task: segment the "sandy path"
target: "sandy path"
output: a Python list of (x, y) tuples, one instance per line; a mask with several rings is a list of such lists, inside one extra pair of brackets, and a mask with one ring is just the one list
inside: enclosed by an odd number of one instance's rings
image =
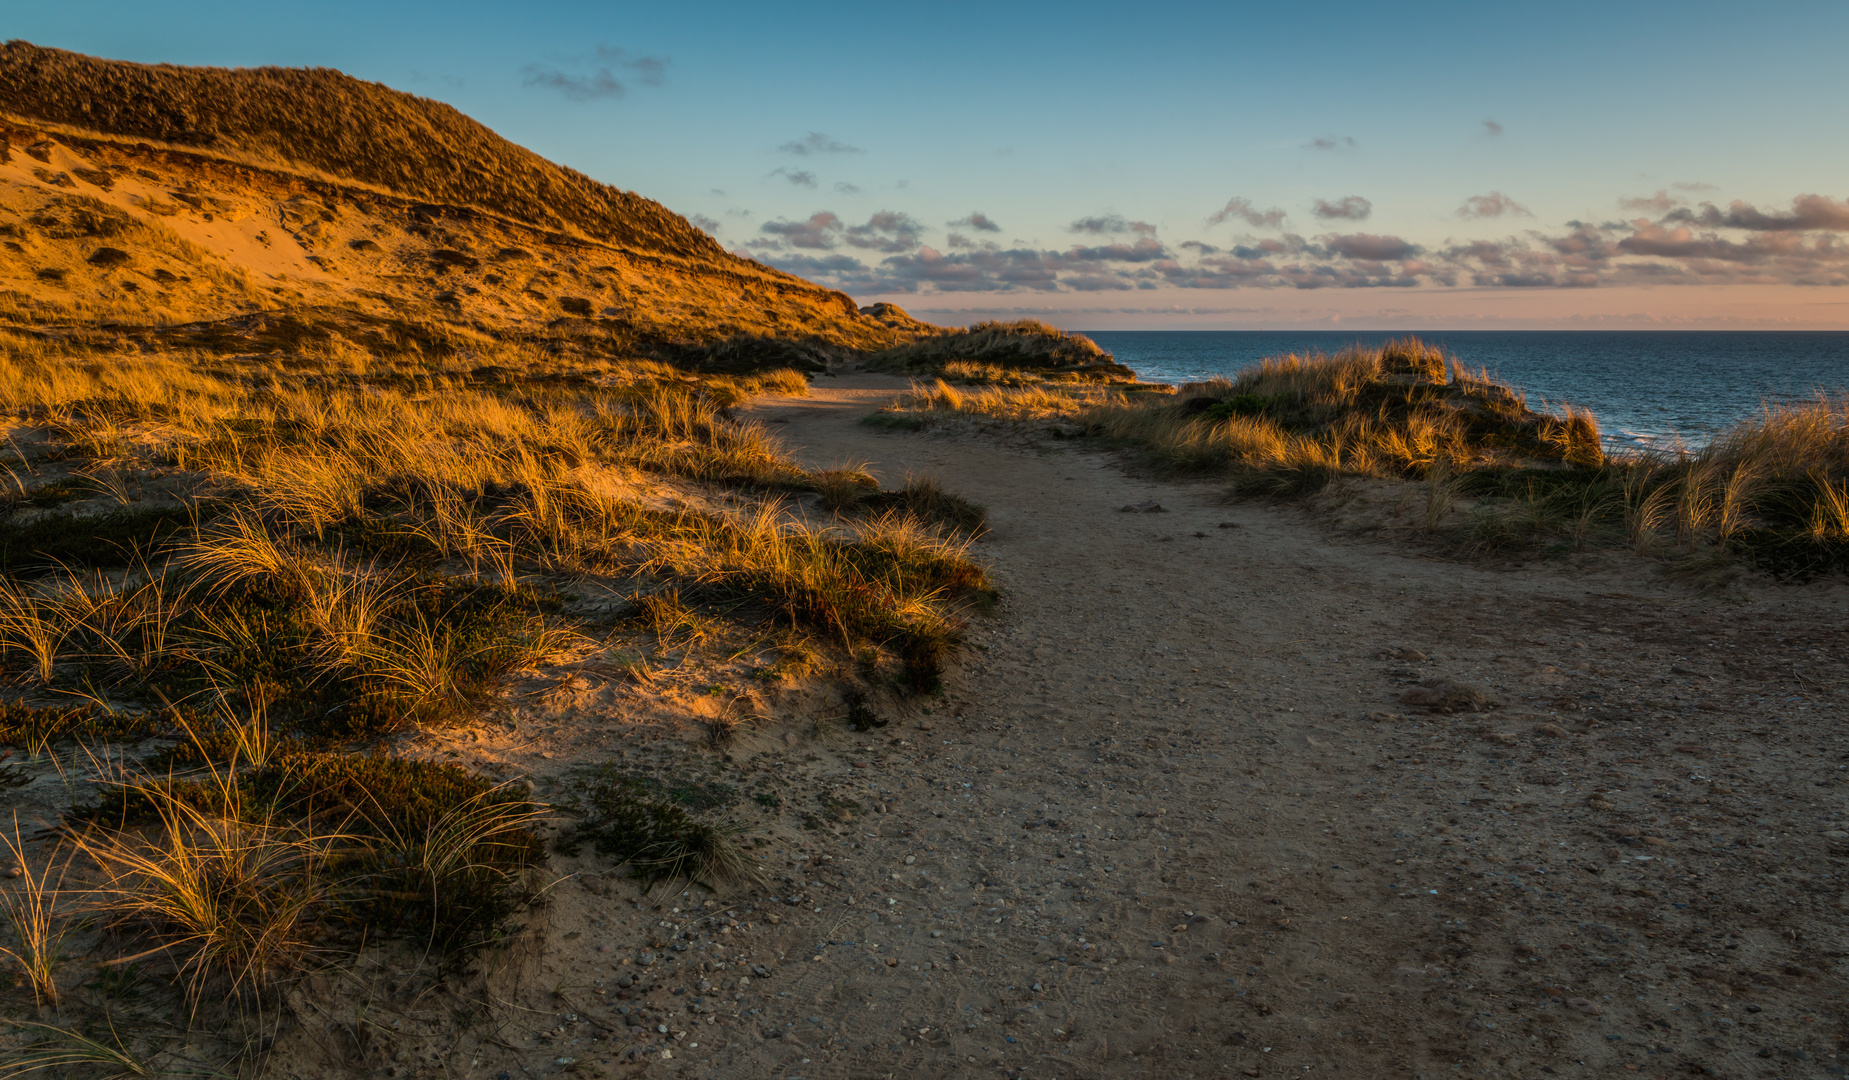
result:
[[(1849, 766), (1846, 588), (1749, 583), (1726, 597), (1702, 597), (1628, 557), (1555, 561), (1517, 572), (1425, 557), (1409, 544), (1357, 540), (1293, 510), (1220, 502), (1216, 486), (1139, 480), (1114, 456), (1020, 434), (883, 434), (858, 422), (903, 384), (859, 374), (819, 380), (814, 397), (753, 406), (812, 466), (867, 463), (889, 483), (920, 471), (989, 506), (993, 532), (975, 547), (1006, 592), (999, 612), (972, 621), (970, 654), (943, 697), (918, 700), (884, 728), (852, 734), (811, 699), (767, 704), (779, 716), (718, 749), (691, 733), (715, 699), (585, 672), (542, 693), (516, 692), (499, 724), (427, 734), (425, 751), (510, 776), (556, 777), (604, 761), (781, 796), (774, 806), (742, 798), (730, 810), (767, 875), (764, 887), (642, 895), (604, 858), (556, 859), (558, 881), (515, 948), (490, 956), (494, 1024), (459, 1027), (416, 1001), (373, 1016), (357, 1051), (292, 1042), (283, 1076), (376, 1075), (355, 1062), (424, 1063), (398, 1075), (524, 1078), (570, 1073), (708, 1078), (1361, 1076), (1842, 1076), (1849, 981)], [(1397, 698), (1431, 677), (1470, 683), (1503, 703), (1490, 714), (1423, 715)], [(1154, 497), (1167, 513), (1118, 512)], [(387, 1014), (405, 1023), (403, 1036), (380, 1036)]]
[[(1731, 605), (1650, 586), (1647, 572), (1491, 571), (1348, 542), (1290, 512), (1218, 502), (1213, 487), (1135, 480), (1113, 458), (1052, 443), (1022, 450), (991, 440), (877, 433), (857, 423), (897, 382), (858, 375), (820, 382), (814, 398), (759, 406), (811, 464), (870, 462), (887, 481), (924, 470), (989, 507), (995, 532), (978, 546), (1008, 594), (1001, 613), (975, 623), (976, 659), (957, 674), (950, 697), (845, 755), (838, 778), (886, 807), (845, 830), (833, 861), (792, 871), (780, 887), (808, 898), (783, 933), (821, 961), (795, 955), (747, 1030), (688, 1065), (690, 1075), (831, 1076), (1614, 1075), (1840, 1074), (1844, 989), (1843, 589), (1766, 589)], [(1396, 695), (1431, 674), (1479, 685), (1510, 706), (1488, 716), (1409, 716)], [(1127, 515), (1116, 508), (1154, 496), (1169, 513)]]

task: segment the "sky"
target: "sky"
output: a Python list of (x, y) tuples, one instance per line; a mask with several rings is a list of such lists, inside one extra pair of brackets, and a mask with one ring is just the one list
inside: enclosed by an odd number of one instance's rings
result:
[(0, 34), (129, 61), (231, 66), (323, 66), (449, 103), (536, 152), (683, 213), (733, 251), (939, 323), (1034, 315), (1074, 329), (1849, 328), (1849, 3), (1348, 3), (748, 3), (263, 3), (174, 0), (165, 4), (64, 2), (9, 11)]

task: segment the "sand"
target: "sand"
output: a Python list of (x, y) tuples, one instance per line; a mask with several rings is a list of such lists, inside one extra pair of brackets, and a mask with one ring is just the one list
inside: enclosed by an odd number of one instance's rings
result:
[[(588, 674), (519, 699), (506, 726), (425, 738), (425, 751), (540, 779), (619, 752), (631, 763), (680, 760), (717, 778), (775, 780), (782, 804), (754, 824), (766, 886), (647, 895), (593, 854), (555, 862), (559, 880), (511, 952), (490, 961), (495, 1025), (458, 1027), (431, 1004), (382, 1001), (366, 1020), (366, 1053), (296, 1037), (276, 1059), (279, 1075), (332, 1075), (336, 1061), (398, 1062), (384, 1075), (785, 1077), (1660, 1076), (1840, 1075), (1845, 1002), (1846, 800), (1844, 588), (1745, 582), (1717, 593), (1666, 582), (1654, 565), (1627, 556), (1550, 560), (1519, 569), (1440, 558), (1405, 540), (1358, 538), (1298, 509), (1225, 501), (1219, 486), (1139, 477), (1117, 456), (1029, 432), (882, 434), (857, 421), (903, 386), (883, 376), (821, 378), (811, 399), (759, 401), (752, 409), (812, 465), (866, 463), (888, 483), (925, 471), (988, 507), (994, 530), (974, 548), (1006, 592), (998, 612), (972, 619), (969, 654), (943, 696), (883, 709), (889, 725), (858, 734), (788, 709), (720, 751), (698, 743), (667, 714), (690, 703)], [(1489, 712), (1425, 712), (1399, 699), (1434, 679), (1469, 685), (1500, 704)], [(1163, 512), (1121, 512), (1153, 498)]]

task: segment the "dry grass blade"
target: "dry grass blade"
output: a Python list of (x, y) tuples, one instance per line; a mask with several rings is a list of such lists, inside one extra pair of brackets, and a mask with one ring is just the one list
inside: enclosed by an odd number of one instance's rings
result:
[(67, 923), (57, 909), (68, 861), (53, 881), (50, 862), (35, 871), (27, 856), (16, 813), (11, 836), (0, 834), (0, 841), (20, 875), (0, 896), (0, 911), (12, 931), (16, 944), (11, 947), (0, 947), (0, 952), (13, 960), (40, 1005), (56, 1006), (59, 1001), (56, 974)]
[(10, 1020), (12, 1025), (46, 1033), (50, 1037), (17, 1050), (6, 1063), (0, 1065), (0, 1080), (6, 1080), (47, 1069), (86, 1066), (106, 1070), (96, 1075), (102, 1080), (113, 1080), (120, 1077), (148, 1077), (156, 1075), (154, 1065), (127, 1050), (111, 1024), (112, 1045), (71, 1030), (32, 1021)]

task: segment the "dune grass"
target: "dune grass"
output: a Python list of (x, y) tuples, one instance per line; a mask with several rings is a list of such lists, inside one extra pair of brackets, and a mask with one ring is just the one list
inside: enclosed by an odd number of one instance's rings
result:
[[(410, 726), (468, 723), (516, 673), (605, 651), (639, 650), (635, 682), (648, 681), (647, 650), (693, 655), (721, 639), (761, 650), (766, 677), (831, 676), (911, 693), (933, 690), (962, 637), (964, 613), (995, 595), (967, 548), (982, 512), (926, 478), (889, 493), (862, 475), (809, 472), (733, 407), (758, 393), (806, 393), (801, 372), (699, 373), (646, 359), (561, 365), (520, 347), (371, 353), (349, 343), (255, 358), (206, 349), (131, 354), (97, 341), (0, 338), (0, 412), (10, 424), (7, 464), (17, 493), (0, 518), (0, 744), (83, 757), (108, 776), (99, 797), (67, 813), (63, 848), (16, 852), (29, 874), (3, 895), (11, 934), (3, 958), (45, 1004), (66, 992), (57, 947), (73, 913), (58, 874), (81, 867), (84, 928), (115, 969), (161, 975), (191, 1012), (269, 1000), (283, 982), (368, 942), (393, 941), (444, 958), (495, 940), (533, 894), (527, 871), (545, 856), (534, 825), (551, 811), (527, 794), (457, 768), (384, 755), (379, 737)], [(650, 883), (674, 877), (721, 883), (747, 871), (726, 835), (686, 812), (616, 788), (591, 801), (582, 835)], [(812, 520), (799, 503), (818, 491), (842, 512)], [(586, 607), (584, 595), (627, 597), (628, 605)]]
[(1849, 401), (1824, 395), (1803, 403), (1771, 407), (1696, 450), (1605, 452), (1594, 416), (1573, 406), (1533, 409), (1521, 392), (1415, 338), (1328, 355), (1271, 357), (1233, 376), (1179, 387), (1173, 393), (1035, 385), (964, 388), (944, 378), (915, 384), (912, 392), (868, 419), (888, 426), (914, 426), (936, 417), (962, 416), (1071, 423), (1166, 473), (1225, 476), (1234, 495), (1289, 499), (1313, 495), (1343, 477), (1415, 482), (1424, 489), (1420, 529), (1469, 552), (1572, 551), (1591, 545), (1621, 546), (1684, 565), (1713, 557), (1744, 561), (1782, 578), (1800, 579), (1849, 568)]
[(1010, 322), (981, 322), (962, 330), (925, 337), (872, 354), (865, 362), (868, 369), (898, 374), (929, 375), (970, 383), (1016, 385), (1045, 380), (1091, 382), (1133, 381), (1134, 373), (1116, 362), (1087, 336), (1067, 333), (1037, 320), (1023, 319)]

